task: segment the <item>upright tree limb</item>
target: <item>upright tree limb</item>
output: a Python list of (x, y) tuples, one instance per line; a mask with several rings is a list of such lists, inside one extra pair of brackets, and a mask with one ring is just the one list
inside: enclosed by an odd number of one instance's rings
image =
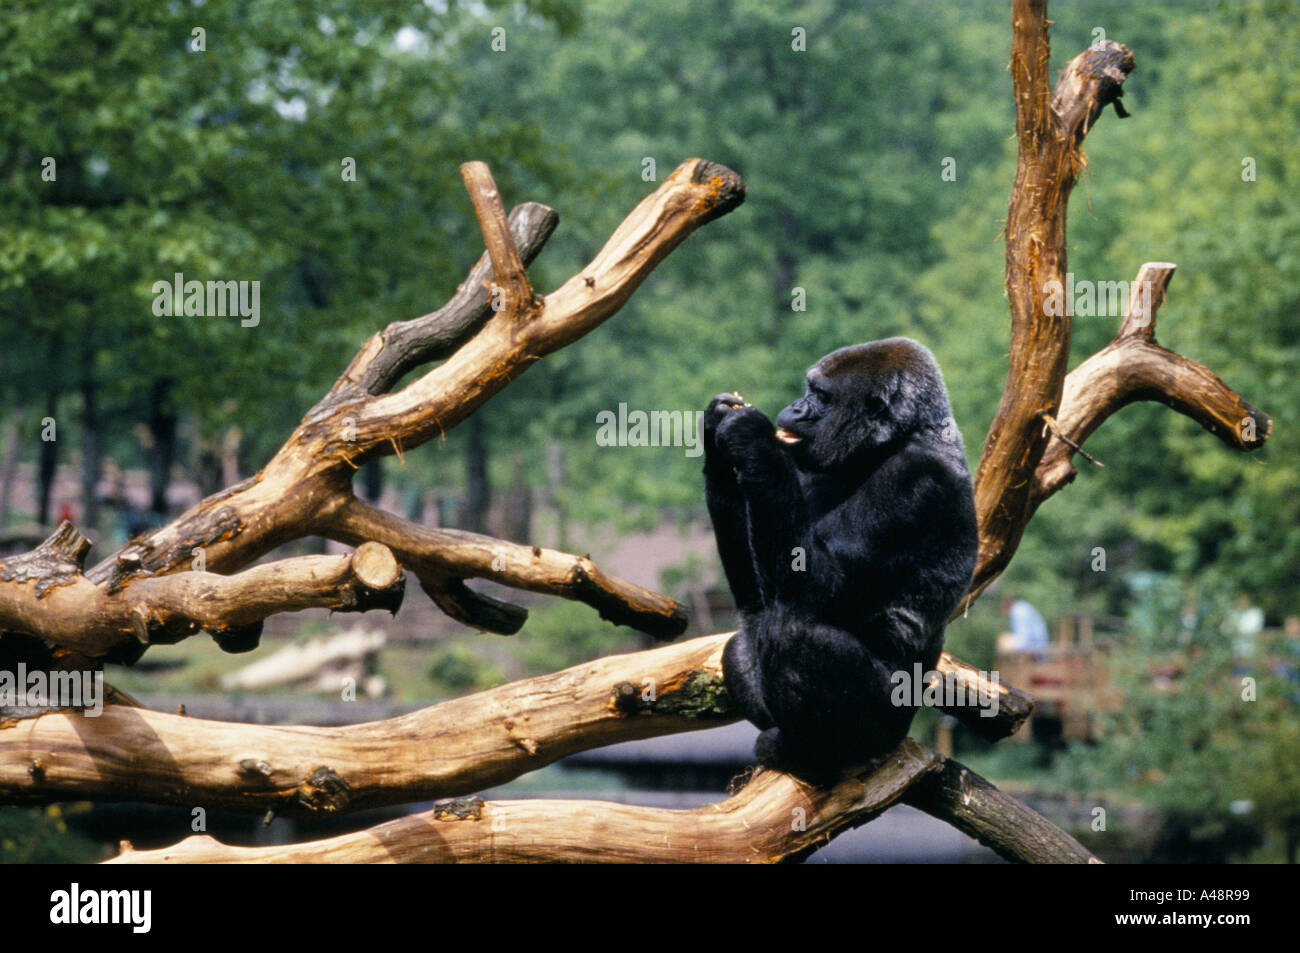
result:
[[(1048, 296), (1067, 286), (1066, 227), (1069, 196), (1086, 161), (1081, 144), (1107, 105), (1119, 106), (1125, 80), (1136, 64), (1129, 49), (1104, 40), (1070, 60), (1049, 99), (1047, 78), (1049, 51), (1045, 0), (1014, 0), (1011, 69), (1017, 113), (1018, 161), (1006, 226), (1006, 280), (1012, 323), (1008, 378), (988, 434), (974, 484), (981, 545), (972, 583), (954, 618), (994, 581), (1013, 557), (1028, 521), (1042, 501), (1074, 477), (1070, 459), (1086, 438), (1109, 414), (1135, 399), (1156, 399), (1192, 417), (1231, 446), (1249, 451), (1263, 444), (1272, 429), (1268, 416), (1240, 399), (1206, 368), (1153, 343), (1154, 317), (1174, 266), (1162, 263), (1146, 264), (1133, 288), (1138, 294), (1148, 281), (1155, 296), (1130, 309), (1116, 341), (1066, 376), (1071, 329), (1071, 301), (1062, 310), (1048, 306)], [(1140, 319), (1144, 306), (1152, 313)]]
[(980, 531), (980, 551), (970, 594), (978, 595), (1005, 567), (1017, 547), (1029, 515), (1034, 473), (1047, 446), (1040, 414), (1057, 415), (1070, 341), (1070, 309), (1058, 314), (1044, 304), (1052, 282), (1066, 282), (1066, 226), (1069, 197), (1083, 162), (1082, 141), (1105, 105), (1118, 97), (1122, 82), (1135, 65), (1131, 52), (1108, 40), (1076, 56), (1066, 68), (1050, 99), (1048, 80), (1049, 47), (1045, 0), (1014, 0), (1013, 9), (1014, 32), (1011, 61), (1019, 152), (1006, 229), (1006, 284), (1012, 318), (1011, 359), (1006, 386), (985, 443), (975, 481), (975, 495)]
[(493, 310), (506, 310), (517, 320), (534, 311), (536, 304), (531, 286), (519, 254), (512, 239), (501, 198), (487, 165), (477, 160), (461, 165), (462, 176), (470, 195), (483, 235), (497, 285), (506, 292), (502, 307)]

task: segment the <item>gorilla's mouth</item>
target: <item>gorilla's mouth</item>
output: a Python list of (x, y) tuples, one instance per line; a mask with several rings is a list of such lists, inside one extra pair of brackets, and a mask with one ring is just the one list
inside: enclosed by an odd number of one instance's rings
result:
[(775, 436), (777, 440), (787, 445), (795, 445), (802, 441), (801, 437), (783, 428), (777, 428), (775, 432)]

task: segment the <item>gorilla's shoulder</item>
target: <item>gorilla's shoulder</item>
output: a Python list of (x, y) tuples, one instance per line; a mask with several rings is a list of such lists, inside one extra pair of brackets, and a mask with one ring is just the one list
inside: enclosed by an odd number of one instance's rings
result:
[(971, 479), (963, 457), (941, 443), (922, 441), (902, 449), (888, 460), (881, 473), (898, 502), (906, 501), (916, 508), (938, 507), (948, 509), (954, 497), (969, 499), (972, 493)]

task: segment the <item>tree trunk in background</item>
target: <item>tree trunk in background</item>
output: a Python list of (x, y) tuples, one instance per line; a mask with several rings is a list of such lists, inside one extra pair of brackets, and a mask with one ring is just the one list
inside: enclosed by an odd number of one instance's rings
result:
[(525, 477), (525, 469), (522, 458), (515, 456), (511, 484), (505, 500), (504, 527), (504, 537), (513, 541), (522, 543), (532, 538), (533, 493)]
[(177, 421), (175, 413), (168, 410), (166, 404), (171, 385), (171, 380), (157, 379), (152, 384), (149, 424), (153, 439), (150, 449), (150, 511), (164, 516), (167, 512), (167, 492), (170, 481), (170, 475), (175, 456)]
[(567, 514), (557, 489), (564, 485), (564, 477), (565, 473), (563, 447), (558, 443), (550, 443), (545, 450), (546, 486), (543, 496), (555, 515), (558, 540), (555, 545), (561, 549), (568, 550), (567, 533)]
[(230, 486), (240, 481), (239, 454), (242, 439), (242, 431), (237, 425), (231, 425), (226, 431), (222, 441), (221, 450), (221, 464), (222, 486)]
[(222, 462), (216, 447), (203, 437), (195, 435), (195, 447), (191, 469), (200, 493), (205, 498), (231, 483), (223, 481)]
[(487, 452), (483, 420), (481, 416), (475, 415), (465, 421), (468, 428), (468, 439), (466, 447), (466, 488), (465, 506), (460, 518), (460, 528), (477, 533), (487, 533), (487, 520), (491, 494), (487, 470)]
[(798, 240), (798, 224), (792, 213), (785, 211), (780, 218), (781, 233), (784, 240), (778, 246), (773, 274), (774, 312), (778, 322), (788, 318), (791, 312), (792, 294), (797, 276), (797, 262), (793, 250)]
[[(56, 413), (58, 398), (57, 392), (52, 388), (47, 391), (46, 398), (45, 417), (55, 420), (55, 440), (41, 440), (38, 467), (38, 501), (37, 522), (42, 526), (48, 525), (51, 499), (58, 458), (57, 420)], [(37, 435), (46, 428), (43, 421)]]
[(362, 467), (363, 498), (372, 503), (378, 503), (383, 491), (383, 460), (376, 459), (369, 462)]
[(102, 471), (102, 446), (97, 399), (97, 383), (94, 377), (94, 351), (87, 347), (82, 350), (80, 390), (82, 401), (82, 422), (81, 445), (82, 458), (81, 475), (82, 530), (88, 532), (98, 532), (99, 511), (96, 489)]
[(20, 425), (16, 419), (11, 419), (8, 424), (3, 463), (0, 467), (0, 530), (7, 524), (13, 483), (17, 468), (20, 433)]

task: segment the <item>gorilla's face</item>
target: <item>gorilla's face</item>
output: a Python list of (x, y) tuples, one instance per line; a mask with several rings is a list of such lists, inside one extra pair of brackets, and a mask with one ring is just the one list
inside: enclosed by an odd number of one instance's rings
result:
[(826, 356), (806, 373), (806, 394), (783, 410), (777, 417), (777, 438), (788, 448), (801, 468), (816, 472), (830, 472), (862, 460), (876, 450), (895, 446), (923, 427), (942, 427), (950, 412), (938, 365), (927, 349), (907, 338), (894, 338), (842, 348)]

